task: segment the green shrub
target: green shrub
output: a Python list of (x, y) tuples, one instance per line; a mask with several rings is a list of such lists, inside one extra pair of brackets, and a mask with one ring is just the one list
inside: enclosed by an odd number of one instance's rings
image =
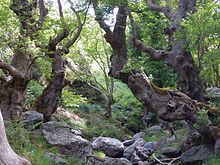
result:
[(42, 85), (35, 80), (31, 80), (29, 84), (28, 84), (26, 97), (25, 100), (25, 106), (27, 106), (31, 105), (32, 102), (40, 95), (41, 95), (42, 92), (44, 88)]
[(60, 102), (62, 107), (70, 109), (72, 109), (79, 106), (80, 103), (85, 103), (86, 99), (87, 98), (82, 97), (81, 95), (75, 94), (76, 93), (67, 88), (65, 88), (62, 92), (62, 96)]
[[(47, 152), (51, 152), (56, 154), (60, 152), (59, 151), (57, 147), (52, 147), (46, 143), (42, 136), (34, 132), (26, 131), (28, 130), (24, 129), (22, 123), (18, 123), (7, 121), (5, 123), (6, 133), (10, 144), (13, 150), (21, 156), (26, 158), (31, 161), (32, 165), (62, 165), (60, 164), (50, 160), (45, 156)], [(78, 162), (72, 158), (67, 158), (67, 159), (71, 165), (79, 165), (82, 164)]]
[(220, 163), (220, 156), (214, 155), (216, 156), (212, 156), (208, 162), (202, 164), (205, 165), (219, 165)]

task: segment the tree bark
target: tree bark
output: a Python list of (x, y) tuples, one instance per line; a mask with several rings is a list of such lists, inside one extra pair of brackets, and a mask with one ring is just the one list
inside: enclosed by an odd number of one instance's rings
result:
[(51, 119), (52, 114), (55, 112), (58, 106), (60, 98), (61, 98), (63, 88), (66, 86), (65, 72), (66, 68), (65, 60), (62, 58), (60, 54), (55, 54), (55, 58), (54, 56), (55, 61), (53, 61), (52, 66), (52, 77), (49, 82), (49, 83), (45, 89), (44, 89), (42, 94), (37, 99), (35, 103), (32, 107), (33, 108), (37, 110), (39, 112), (43, 113), (44, 117), (44, 122), (50, 121)]
[(33, 16), (37, 7), (37, 1), (32, 3), (25, 0), (21, 1), (13, 0), (11, 6), (10, 4), (10, 9), (16, 14), (20, 22), (20, 34), (19, 39), (20, 39), (19, 43), (16, 43), (14, 47), (10, 47), (14, 53), (13, 58), (11, 64), (6, 63), (0, 61), (0, 69), (5, 70), (5, 76), (0, 77), (0, 110), (1, 108), (4, 119), (20, 119), (23, 109), (23, 105), (25, 96), (25, 91), (30, 80), (32, 76), (32, 59), (31, 54), (24, 51), (23, 50), (29, 49), (23, 44), (27, 37), (28, 38), (35, 39), (37, 36), (41, 26), (43, 25), (44, 19), (47, 14), (47, 11), (44, 5), (44, 0), (39, 0), (40, 18), (37, 20), (34, 19)]
[[(65, 39), (69, 36), (69, 30), (64, 28), (62, 33), (58, 35), (52, 40), (49, 43), (46, 47), (47, 51), (46, 55), (55, 60), (52, 63), (52, 77), (47, 86), (43, 91), (43, 93), (38, 97), (36, 101), (32, 106), (32, 108), (39, 112), (43, 113), (44, 117), (44, 122), (50, 121), (52, 116), (55, 112), (58, 107), (60, 99), (62, 95), (62, 91), (64, 87), (68, 84), (68, 80), (66, 80), (65, 75), (67, 61), (63, 59), (62, 55), (70, 53), (69, 52), (69, 48), (75, 43), (79, 36), (82, 30), (82, 28), (85, 23), (85, 18), (82, 22), (78, 11), (76, 11), (74, 7), (72, 2), (68, 0), (71, 6), (70, 8), (76, 16), (77, 17), (78, 25), (77, 31), (73, 37), (69, 40), (68, 40), (66, 44), (62, 46), (60, 46), (61, 41)], [(61, 20), (64, 18), (61, 1), (59, 0), (58, 0), (59, 12)], [(62, 48), (58, 48), (58, 46), (60, 47)]]
[(153, 4), (150, 0), (146, 0), (149, 9), (155, 10), (163, 13), (170, 21), (170, 26), (164, 29), (164, 33), (169, 36), (170, 40), (171, 40), (172, 50), (170, 51), (161, 50), (157, 50), (145, 44), (141, 41), (137, 39), (136, 29), (134, 23), (134, 21), (131, 14), (130, 14), (132, 25), (133, 35), (132, 37), (134, 45), (140, 50), (144, 52), (149, 54), (151, 60), (162, 60), (166, 64), (172, 68), (173, 68), (177, 75), (178, 84), (180, 85), (182, 92), (186, 94), (190, 97), (198, 101), (204, 102), (205, 100), (204, 86), (200, 78), (199, 74), (199, 70), (195, 63), (189, 50), (188, 49), (188, 44), (185, 37), (180, 38), (182, 39), (174, 40), (172, 35), (178, 32), (183, 28), (180, 24), (183, 18), (186, 18), (188, 13), (194, 11), (195, 3), (196, 5), (196, 0), (179, 0), (179, 4), (178, 8), (179, 10), (175, 13), (170, 6), (163, 7)]
[(1, 112), (1, 109), (0, 111), (0, 151), (1, 149), (0, 156), (0, 165), (31, 165), (31, 164), (28, 160), (21, 157), (16, 154), (12, 149), (9, 143), (8, 142), (6, 135), (5, 130), (3, 119)]
[[(102, 29), (106, 31), (105, 37), (107, 42), (112, 46), (113, 52), (111, 59), (111, 70), (109, 74), (110, 76), (120, 80), (128, 85), (133, 94), (143, 105), (147, 110), (154, 112), (159, 120), (163, 123), (168, 123), (172, 121), (179, 120), (184, 120), (191, 124), (196, 124), (200, 126), (198, 130), (203, 137), (213, 139), (215, 142), (216, 147), (219, 151), (219, 141), (220, 137), (218, 128), (220, 127), (220, 124), (213, 122), (208, 124), (200, 118), (199, 113), (202, 109), (206, 109), (215, 116), (217, 116), (217, 112), (207, 105), (196, 101), (192, 99), (186, 95), (176, 90), (159, 88), (155, 86), (143, 72), (132, 69), (130, 71), (126, 72), (123, 71), (123, 67), (127, 61), (128, 54), (126, 44), (126, 37), (125, 33), (126, 25), (127, 14), (128, 12), (126, 3), (120, 6), (117, 15), (115, 26), (113, 32), (111, 31), (109, 26), (104, 22), (103, 15), (100, 15), (97, 0), (92, 0), (93, 6), (95, 10), (96, 15), (96, 19)], [(147, 50), (152, 52), (157, 56), (165, 55), (163, 51), (155, 51), (152, 47), (147, 46)], [(214, 127), (212, 129), (211, 125)]]

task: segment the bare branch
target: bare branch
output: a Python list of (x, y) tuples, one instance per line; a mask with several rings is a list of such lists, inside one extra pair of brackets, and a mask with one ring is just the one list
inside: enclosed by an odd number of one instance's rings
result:
[(173, 9), (169, 6), (168, 5), (164, 7), (157, 5), (153, 4), (150, 0), (145, 0), (145, 1), (147, 4), (149, 9), (151, 9), (157, 11), (163, 12), (166, 17), (170, 20), (174, 20), (175, 19), (175, 15), (177, 15), (171, 10)]
[(48, 10), (45, 6), (44, 0), (39, 0), (39, 7), (40, 13), (40, 17), (37, 22), (38, 24), (38, 25), (42, 26), (44, 21), (45, 21), (45, 18), (48, 13)]
[(132, 40), (135, 47), (139, 50), (143, 52), (148, 53), (151, 57), (151, 59), (158, 60), (159, 60), (166, 56), (165, 55), (169, 54), (170, 53), (163, 50), (157, 50), (152, 47), (145, 44), (141, 41), (137, 39), (137, 34), (136, 27), (134, 21), (133, 16), (130, 10), (128, 10), (128, 14), (130, 19), (132, 34)]
[(106, 32), (105, 36), (106, 40), (110, 43), (112, 43), (114, 38), (113, 32), (111, 31), (109, 26), (105, 23), (103, 17), (104, 17), (102, 12), (101, 11), (98, 6), (97, 0), (92, 0), (93, 7), (95, 11), (95, 16), (96, 16), (95, 18), (96, 20), (99, 24), (102, 29)]
[(79, 11), (76, 11), (74, 7), (73, 8), (73, 4), (71, 0), (68, 0), (68, 1), (71, 5), (70, 9), (71, 7), (71, 9), (75, 14), (77, 18), (78, 24), (77, 32), (76, 32), (74, 36), (65, 46), (67, 48), (68, 48), (74, 44), (79, 37), (83, 27), (86, 21), (86, 18), (89, 7), (89, 4), (86, 10), (85, 16), (83, 22), (81, 20), (79, 13)]
[[(73, 67), (69, 64), (68, 66), (71, 70), (80, 80), (84, 82), (92, 88), (96, 90), (102, 94), (104, 96), (105, 100), (108, 100), (108, 98), (106, 94), (105, 95), (106, 91), (105, 89), (101, 84), (97, 83), (97, 81), (93, 75), (93, 77), (95, 81), (100, 87), (100, 88), (97, 87), (93, 85), (81, 77)], [(70, 86), (71, 88), (71, 84), (67, 84)]]
[(173, 162), (180, 159), (182, 157), (172, 158), (170, 159), (172, 160), (168, 163), (163, 162), (163, 160), (158, 159), (155, 155), (155, 153), (152, 155), (155, 160), (162, 165), (172, 165)]
[(65, 29), (64, 30), (64, 31), (52, 40), (50, 42), (48, 45), (48, 51), (55, 51), (56, 50), (56, 46), (65, 38), (69, 35), (69, 30)]
[(62, 8), (62, 4), (60, 0), (57, 0), (58, 6), (60, 17), (62, 20), (64, 17), (64, 16)]
[(7, 63), (4, 62), (0, 62), (0, 69), (3, 69), (8, 71), (10, 75), (16, 79), (20, 79), (24, 78), (24, 75), (18, 70), (11, 65)]

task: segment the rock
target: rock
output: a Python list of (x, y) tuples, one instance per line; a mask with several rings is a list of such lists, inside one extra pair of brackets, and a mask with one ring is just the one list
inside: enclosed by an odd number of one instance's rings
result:
[(91, 153), (91, 144), (88, 140), (84, 139), (80, 136), (78, 136), (72, 133), (71, 131), (71, 127), (65, 124), (59, 122), (51, 121), (52, 122), (48, 122), (41, 125), (40, 129), (43, 136), (47, 141), (50, 145), (56, 146), (59, 147), (62, 153), (71, 155), (76, 158), (81, 160), (85, 160), (86, 156)]
[(141, 138), (138, 139), (130, 146), (125, 149), (123, 156), (124, 157), (130, 160), (131, 157), (133, 152), (134, 152), (135, 147), (141, 146), (141, 147), (145, 145), (146, 142)]
[(220, 93), (220, 88), (214, 87), (210, 88), (207, 88), (206, 91), (211, 94), (215, 95), (219, 95)]
[(94, 142), (92, 144), (92, 148), (95, 150), (103, 151), (107, 156), (115, 158), (120, 157), (122, 156), (124, 151), (124, 147), (123, 143), (118, 140), (118, 139), (106, 137), (99, 137), (97, 138), (96, 138)]
[(57, 163), (59, 163), (68, 164), (68, 161), (62, 157), (64, 156), (60, 154), (48, 153), (46, 153), (46, 157), (47, 157), (51, 160)]
[(150, 142), (146, 142), (144, 146), (142, 146), (151, 152), (154, 152), (156, 149), (158, 142), (154, 141)]
[(179, 157), (181, 154), (181, 150), (177, 148), (171, 147), (165, 147), (160, 150), (162, 154), (172, 158), (177, 157)]
[(22, 113), (24, 125), (24, 128), (29, 129), (34, 129), (36, 126), (37, 128), (37, 124), (42, 122), (43, 120), (43, 114), (39, 113), (36, 111), (27, 111)]
[(143, 138), (145, 134), (144, 132), (138, 132), (140, 133), (136, 133), (133, 137), (132, 140), (135, 141), (140, 138)]
[(89, 156), (87, 160), (89, 161), (89, 165), (132, 165), (132, 163), (128, 160), (124, 158), (102, 158), (95, 156), (91, 155), (93, 156)]
[(191, 148), (185, 152), (181, 155), (181, 160), (184, 165), (193, 165), (191, 164), (196, 165), (197, 163), (199, 164), (208, 160), (209, 156), (212, 154), (210, 150), (204, 145), (199, 145), (201, 146), (195, 146)]
[(147, 129), (148, 133), (153, 133), (158, 132), (162, 130), (161, 126), (153, 126)]
[(135, 141), (133, 140), (127, 140), (123, 142), (123, 145), (127, 147), (128, 146), (132, 145)]
[(141, 161), (145, 161), (148, 160), (149, 156), (153, 153), (151, 152), (147, 149), (143, 147), (137, 146), (139, 147), (135, 147), (133, 154), (132, 152), (131, 161), (132, 163), (136, 163)]
[(161, 137), (156, 146), (156, 149), (159, 150), (160, 150), (165, 147), (169, 147), (170, 145), (174, 143), (176, 138), (173, 136), (171, 138)]

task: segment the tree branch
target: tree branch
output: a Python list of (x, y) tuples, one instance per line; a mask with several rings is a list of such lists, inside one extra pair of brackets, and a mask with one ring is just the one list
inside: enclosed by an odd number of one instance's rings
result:
[(65, 38), (69, 35), (69, 30), (65, 29), (64, 30), (64, 31), (52, 40), (49, 42), (48, 47), (48, 51), (55, 51), (56, 50), (56, 46)]
[(145, 44), (141, 41), (137, 39), (137, 35), (136, 26), (134, 22), (133, 16), (130, 10), (128, 10), (128, 14), (130, 19), (132, 34), (132, 38), (133, 44), (137, 49), (141, 51), (149, 54), (151, 58), (151, 59), (155, 60), (159, 60), (163, 58), (167, 55), (169, 54), (169, 52), (162, 50), (157, 50), (152, 47)]
[(105, 36), (106, 40), (110, 43), (113, 43), (114, 37), (113, 33), (110, 29), (110, 28), (104, 21), (103, 17), (104, 17), (102, 12), (99, 8), (98, 5), (97, 0), (92, 0), (93, 7), (95, 12), (95, 19), (99, 24), (102, 29), (106, 32)]
[(145, 0), (145, 1), (148, 6), (148, 8), (153, 10), (163, 12), (166, 17), (170, 20), (174, 20), (175, 19), (175, 15), (177, 15), (171, 10), (173, 9), (169, 6), (168, 5), (164, 7), (157, 5), (153, 4), (150, 0)]
[(41, 26), (42, 26), (44, 21), (45, 21), (45, 18), (48, 13), (48, 10), (45, 6), (44, 0), (39, 0), (39, 7), (40, 13), (40, 17), (37, 22), (38, 25)]
[(18, 70), (11, 65), (7, 63), (3, 62), (0, 61), (0, 69), (2, 69), (7, 70), (12, 77), (16, 79), (20, 79), (24, 78), (24, 75)]
[(68, 48), (74, 44), (79, 37), (83, 27), (86, 21), (86, 18), (90, 3), (89, 4), (86, 10), (86, 12), (83, 22), (81, 20), (79, 13), (79, 11), (76, 11), (74, 7), (73, 8), (73, 4), (71, 0), (68, 0), (68, 1), (71, 5), (70, 9), (71, 7), (71, 9), (75, 14), (77, 18), (78, 24), (77, 32), (76, 32), (74, 36), (64, 47)]
[(62, 4), (60, 0), (57, 0), (58, 6), (60, 17), (62, 20), (64, 17), (64, 16), (62, 8)]

